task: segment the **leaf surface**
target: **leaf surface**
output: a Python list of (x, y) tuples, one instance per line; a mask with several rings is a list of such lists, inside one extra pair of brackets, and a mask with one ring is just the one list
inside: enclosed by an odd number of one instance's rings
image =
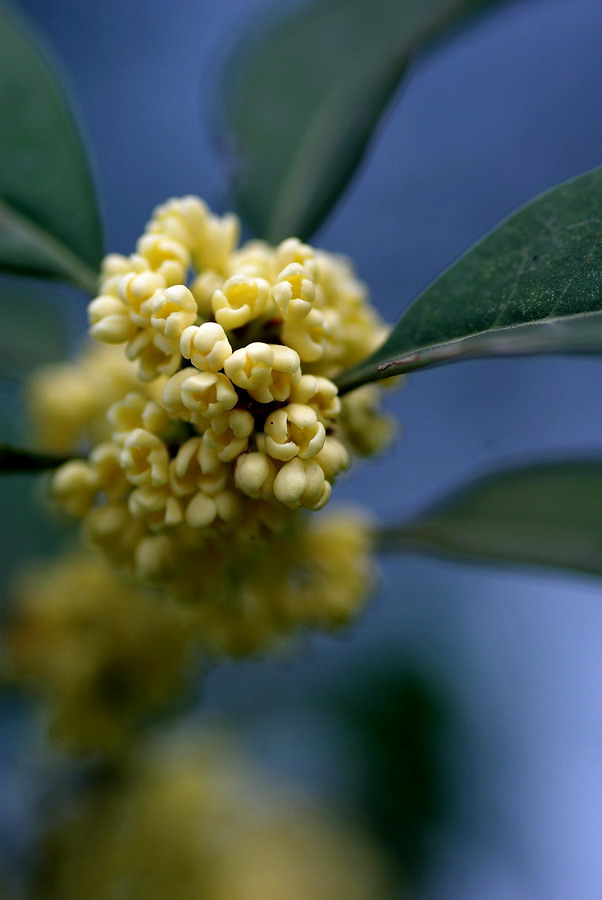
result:
[(238, 159), (233, 182), (240, 211), (257, 236), (276, 243), (291, 235), (307, 240), (325, 218), (354, 173), (387, 106), (399, 86), (416, 51), (460, 24), (469, 15), (497, 4), (501, 0), (325, 0), (304, 5), (286, 18), (265, 25), (259, 38), (259, 28), (246, 32), (232, 57), (225, 84), (225, 118), (222, 126)]
[(598, 321), (584, 315), (602, 311), (602, 168), (568, 181), (540, 196), (515, 213), (471, 249), (428, 287), (402, 316), (383, 346), (368, 358), (336, 379), (343, 392), (368, 382), (399, 373), (472, 356), (488, 356), (554, 352), (597, 352), (597, 338), (588, 341), (585, 328), (599, 328)]
[(0, 111), (2, 122), (2, 139), (0, 143), (0, 271), (70, 281), (93, 293), (96, 285), (96, 274), (102, 255), (102, 239), (98, 207), (86, 152), (67, 96), (55, 67), (46, 51), (27, 26), (4, 6), (0, 4)]
[(381, 530), (378, 540), (381, 551), (414, 550), (477, 561), (529, 564), (602, 575), (602, 460), (569, 460), (535, 464), (505, 470), (469, 483), (406, 524)]

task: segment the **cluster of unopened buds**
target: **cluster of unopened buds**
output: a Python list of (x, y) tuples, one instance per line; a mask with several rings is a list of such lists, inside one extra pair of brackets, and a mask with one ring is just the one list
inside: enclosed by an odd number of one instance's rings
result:
[[(87, 538), (147, 583), (167, 584), (176, 595), (211, 594), (216, 602), (230, 593), (243, 567), (273, 540), (299, 542), (299, 530), (309, 528), (297, 510), (320, 510), (329, 500), (335, 478), (349, 466), (351, 452), (367, 455), (380, 451), (393, 434), (390, 421), (379, 409), (380, 388), (370, 385), (341, 398), (334, 381), (338, 373), (366, 357), (383, 339), (387, 331), (346, 259), (314, 249), (292, 237), (276, 247), (254, 240), (237, 248), (239, 223), (235, 216), (214, 217), (197, 197), (175, 199), (158, 208), (131, 256), (108, 255), (102, 269), (99, 294), (89, 305), (90, 335), (101, 344), (126, 346), (98, 348), (71, 368), (73, 387), (64, 371), (61, 391), (53, 391), (51, 374), (40, 373), (30, 393), (35, 417), (47, 448), (76, 450), (75, 439), (87, 435), (92, 444), (85, 458), (73, 458), (55, 471), (52, 493), (69, 513), (84, 518)], [(57, 405), (69, 410), (71, 393), (77, 410), (62, 430)], [(350, 594), (362, 593), (367, 579), (364, 572)], [(61, 446), (61, 434), (70, 433), (73, 447)], [(290, 583), (302, 581), (296, 564)]]

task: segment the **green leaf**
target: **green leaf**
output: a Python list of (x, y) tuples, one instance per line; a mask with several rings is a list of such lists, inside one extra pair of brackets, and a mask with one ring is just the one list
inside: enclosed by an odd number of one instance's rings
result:
[(278, 23), (245, 34), (234, 55), (224, 89), (225, 129), (231, 137), (238, 159), (234, 188), (240, 211), (256, 235), (275, 243), (293, 234), (305, 240), (317, 229), (344, 189), (361, 160), (376, 127), (418, 49), (460, 23), (468, 14), (491, 7), (500, 0), (324, 0), (304, 5)]
[(530, 465), (499, 472), (472, 482), (402, 526), (384, 529), (377, 538), (380, 550), (415, 550), (478, 561), (532, 564), (602, 575), (602, 461), (569, 460)]
[(452, 730), (450, 700), (442, 686), (408, 663), (406, 653), (384, 653), (380, 652), (345, 671), (344, 677), (329, 685), (321, 684), (316, 698), (318, 709), (327, 711), (331, 720), (344, 733), (345, 745), (353, 748), (352, 795), (357, 814), (386, 851), (407, 896), (407, 881), (415, 886), (428, 871), (432, 860), (433, 838), (449, 805), (451, 792), (445, 778), (444, 747), (449, 747)]
[(102, 240), (98, 208), (86, 153), (68, 99), (56, 70), (47, 53), (25, 24), (0, 4), (0, 110), (2, 121), (2, 139), (0, 143), (0, 271), (69, 281), (92, 293), (96, 286), (96, 274), (102, 255)]
[(0, 378), (18, 381), (39, 366), (65, 359), (68, 352), (68, 330), (66, 318), (59, 304), (52, 301), (56, 286), (50, 291), (45, 283), (19, 278), (0, 278), (0, 288), (3, 326), (0, 332)]
[[(418, 297), (402, 317), (383, 346), (366, 360), (341, 375), (337, 380), (342, 393), (362, 384), (402, 372), (468, 357), (554, 352), (585, 352), (583, 335), (588, 323), (574, 318), (602, 310), (602, 169), (597, 169), (567, 182), (540, 196), (511, 216), (463, 256)], [(546, 325), (537, 330), (534, 324), (555, 323)], [(557, 328), (564, 321), (567, 328)]]
[(0, 443), (0, 475), (24, 473), (47, 470), (55, 468), (66, 462), (68, 458), (51, 455), (42, 454)]

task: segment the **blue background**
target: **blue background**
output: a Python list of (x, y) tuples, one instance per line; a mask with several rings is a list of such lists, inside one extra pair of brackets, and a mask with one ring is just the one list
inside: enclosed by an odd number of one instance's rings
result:
[[(602, 815), (602, 587), (594, 580), (569, 576), (491, 570), (408, 556), (383, 564), (383, 590), (355, 629), (341, 638), (309, 641), (296, 655), (275, 662), (224, 666), (210, 678), (204, 703), (214, 714), (243, 716), (255, 751), (272, 766), (336, 798), (352, 764), (303, 706), (306, 695), (362, 658), (411, 659), (446, 688), (457, 716), (456, 741), (446, 749), (449, 778), (457, 790), (452, 814), (436, 835), (432, 870), (422, 896), (428, 900), (564, 900), (602, 897), (600, 830)], [(487, 16), (415, 64), (350, 190), (314, 242), (352, 256), (376, 303), (391, 321), (440, 270), (511, 210), (545, 188), (602, 163), (600, 100), (602, 93), (602, 4), (597, 0), (523, 0)], [(236, 35), (266, 3), (237, 0), (86, 0), (19, 0), (63, 63), (90, 137), (106, 217), (108, 249), (129, 253), (154, 205), (172, 195), (198, 192), (218, 211), (228, 208), (227, 182), (212, 126), (219, 68)], [(334, 497), (364, 503), (388, 519), (417, 509), (463, 479), (509, 461), (598, 450), (602, 443), (599, 415), (602, 364), (595, 359), (552, 359), (473, 362), (415, 374), (390, 404), (403, 421), (404, 435), (389, 458), (359, 466)]]

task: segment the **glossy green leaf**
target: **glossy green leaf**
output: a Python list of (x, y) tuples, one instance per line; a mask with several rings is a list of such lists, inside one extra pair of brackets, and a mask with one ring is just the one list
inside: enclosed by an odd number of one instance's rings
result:
[(297, 9), (291, 16), (247, 32), (236, 49), (225, 90), (225, 127), (238, 159), (233, 183), (239, 208), (256, 235), (276, 243), (292, 234), (307, 240), (329, 212), (358, 166), (380, 119), (418, 49), (460, 23), (467, 15), (494, 5), (501, 0), (316, 0)]
[(56, 468), (66, 461), (66, 458), (52, 455), (38, 453), (4, 444), (0, 444), (0, 475), (14, 474), (48, 470)]
[(530, 465), (503, 471), (474, 481), (433, 506), (408, 523), (383, 530), (378, 537), (380, 550), (415, 550), (472, 560), (539, 565), (602, 575), (602, 461), (570, 460)]
[(5, 7), (0, 5), (0, 110), (2, 121), (2, 139), (0, 143), (0, 271), (64, 280), (77, 284), (89, 292), (94, 292), (98, 266), (102, 256), (102, 239), (96, 198), (86, 153), (68, 99), (55, 68), (48, 55), (28, 28)]
[(602, 168), (568, 181), (537, 198), (509, 218), (463, 256), (419, 296), (397, 323), (386, 343), (369, 358), (340, 376), (338, 382), (342, 391), (398, 373), (468, 357), (550, 352), (585, 352), (587, 319), (577, 320), (585, 314), (602, 311)]

